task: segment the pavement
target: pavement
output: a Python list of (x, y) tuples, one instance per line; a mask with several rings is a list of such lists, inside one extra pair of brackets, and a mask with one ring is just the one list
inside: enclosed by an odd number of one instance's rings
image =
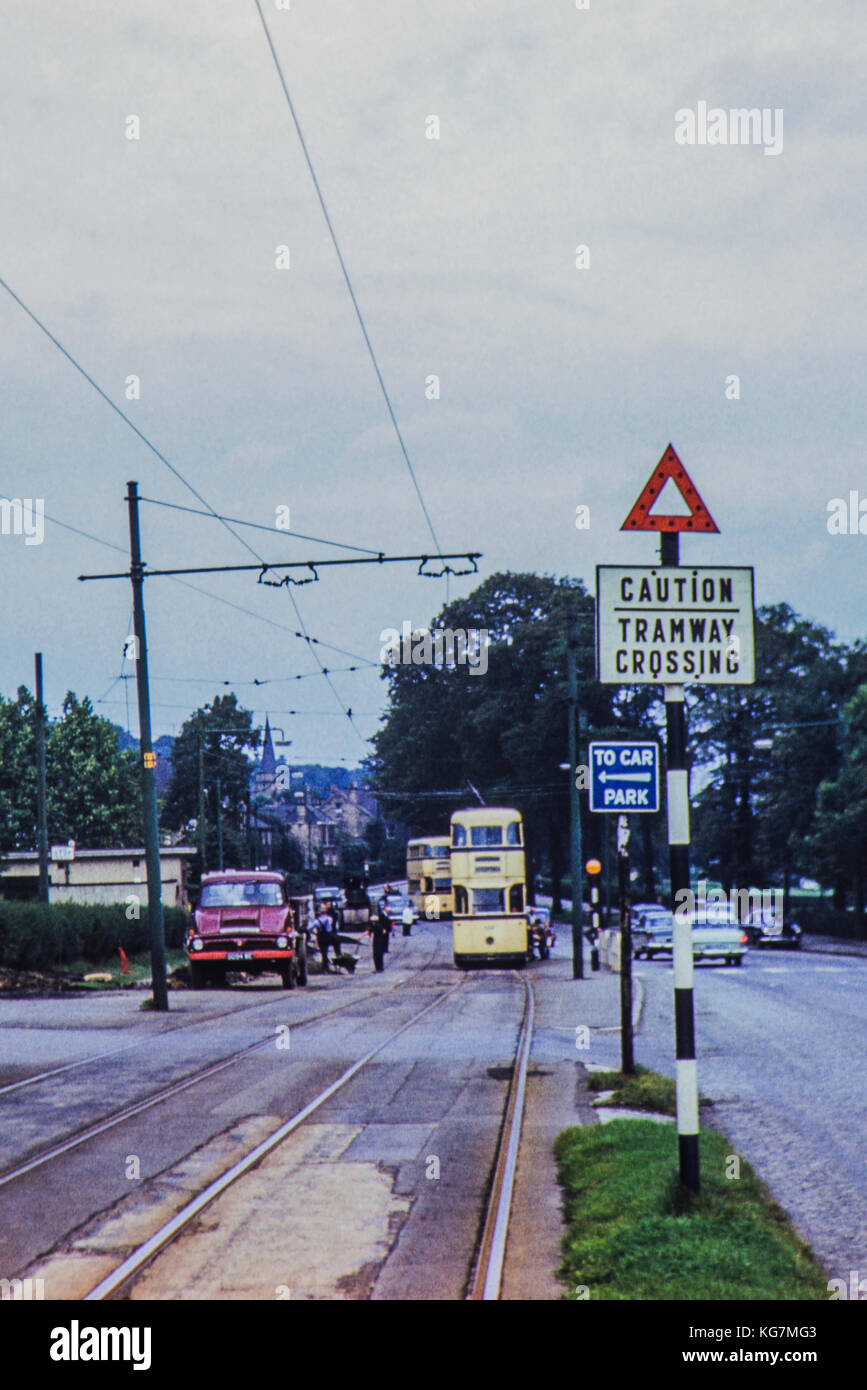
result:
[(810, 952), (822, 954), (867, 957), (867, 942), (827, 937), (814, 934), (803, 933), (801, 949)]
[[(528, 1071), (525, 1114), (522, 1129), (501, 1293), (503, 1301), (547, 1301), (561, 1299), (565, 1291), (555, 1274), (561, 1262), (560, 1244), (563, 1236), (562, 1198), (552, 1147), (556, 1136), (566, 1128), (600, 1122), (601, 1117), (592, 1107), (584, 1086), (588, 1069), (619, 1066), (620, 1032), (620, 977), (606, 970), (589, 971), (589, 951), (585, 951), (585, 978), (575, 981), (572, 977), (571, 944), (568, 933), (562, 933), (551, 959), (527, 970), (535, 992), (536, 1024)], [(640, 983), (633, 997), (633, 1025), (637, 1025), (644, 997)]]

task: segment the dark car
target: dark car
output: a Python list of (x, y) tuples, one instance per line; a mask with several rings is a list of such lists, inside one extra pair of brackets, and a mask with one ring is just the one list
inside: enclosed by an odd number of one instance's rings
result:
[(781, 915), (768, 908), (758, 908), (750, 913), (745, 927), (750, 939), (750, 944), (756, 946), (777, 946), (790, 949), (801, 949), (802, 932), (797, 923), (791, 921), (787, 923)]

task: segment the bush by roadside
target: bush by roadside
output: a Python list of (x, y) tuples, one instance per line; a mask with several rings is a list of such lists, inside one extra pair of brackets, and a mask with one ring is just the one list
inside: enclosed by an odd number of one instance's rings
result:
[(860, 921), (854, 912), (835, 909), (830, 901), (825, 900), (821, 901), (792, 897), (789, 906), (789, 918), (797, 922), (803, 931), (814, 935), (834, 937), (844, 940), (867, 940), (867, 925), (862, 917)]
[[(117, 958), (121, 945), (128, 955), (146, 950), (149, 945), (149, 927), (147, 909), (143, 906), (139, 920), (127, 920), (125, 904), (92, 906), (66, 902), (53, 904), (0, 901), (0, 966), (24, 970), (57, 969), (79, 959), (95, 965)], [(164, 911), (166, 946), (177, 950), (182, 945), (190, 914), (181, 908), (167, 907)]]

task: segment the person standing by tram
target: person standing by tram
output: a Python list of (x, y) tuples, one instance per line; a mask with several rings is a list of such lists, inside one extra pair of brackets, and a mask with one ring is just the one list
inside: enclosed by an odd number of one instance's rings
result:
[(392, 924), (386, 908), (386, 898), (381, 898), (378, 904), (377, 913), (371, 924), (369, 933), (372, 938), (372, 947), (375, 971), (380, 972), (384, 971), (384, 955), (388, 951), (389, 939), (392, 929)]

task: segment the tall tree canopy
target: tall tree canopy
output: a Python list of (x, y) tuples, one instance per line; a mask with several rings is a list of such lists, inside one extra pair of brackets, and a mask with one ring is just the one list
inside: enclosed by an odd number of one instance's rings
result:
[[(72, 839), (82, 848), (104, 848), (142, 844), (143, 837), (137, 757), (119, 751), (116, 729), (109, 721), (95, 714), (87, 696), (81, 701), (70, 691), (64, 699), (61, 718), (46, 725), (47, 818), (49, 839), (56, 844)], [(22, 686), (13, 702), (0, 697), (0, 847), (4, 850), (34, 850), (37, 843), (37, 793), (35, 736), (36, 699)]]
[(216, 697), (185, 721), (174, 743), (172, 753), (172, 776), (161, 811), (161, 821), (167, 827), (180, 830), (199, 817), (200, 753), (207, 831), (206, 857), (208, 866), (217, 866), (218, 786), (224, 863), (228, 867), (240, 867), (248, 858), (246, 819), (252, 763), (250, 755), (260, 742), (261, 730), (253, 727), (251, 712), (240, 706), (234, 693)]
[(508, 573), (491, 576), (471, 594), (444, 607), (430, 628), (487, 632), (487, 670), (474, 675), (465, 664), (443, 669), (431, 664), (398, 664), (382, 669), (389, 686), (389, 709), (382, 729), (375, 736), (369, 771), (390, 812), (421, 833), (444, 832), (452, 810), (475, 801), (467, 783), (472, 783), (489, 801), (515, 805), (525, 814), (531, 851), (546, 843), (556, 877), (561, 866), (568, 819), (568, 773), (561, 769), (567, 745), (567, 697), (566, 641), (569, 618), (576, 622), (579, 701), (584, 721), (603, 728), (613, 724), (612, 689), (594, 682), (594, 602), (581, 581)]

